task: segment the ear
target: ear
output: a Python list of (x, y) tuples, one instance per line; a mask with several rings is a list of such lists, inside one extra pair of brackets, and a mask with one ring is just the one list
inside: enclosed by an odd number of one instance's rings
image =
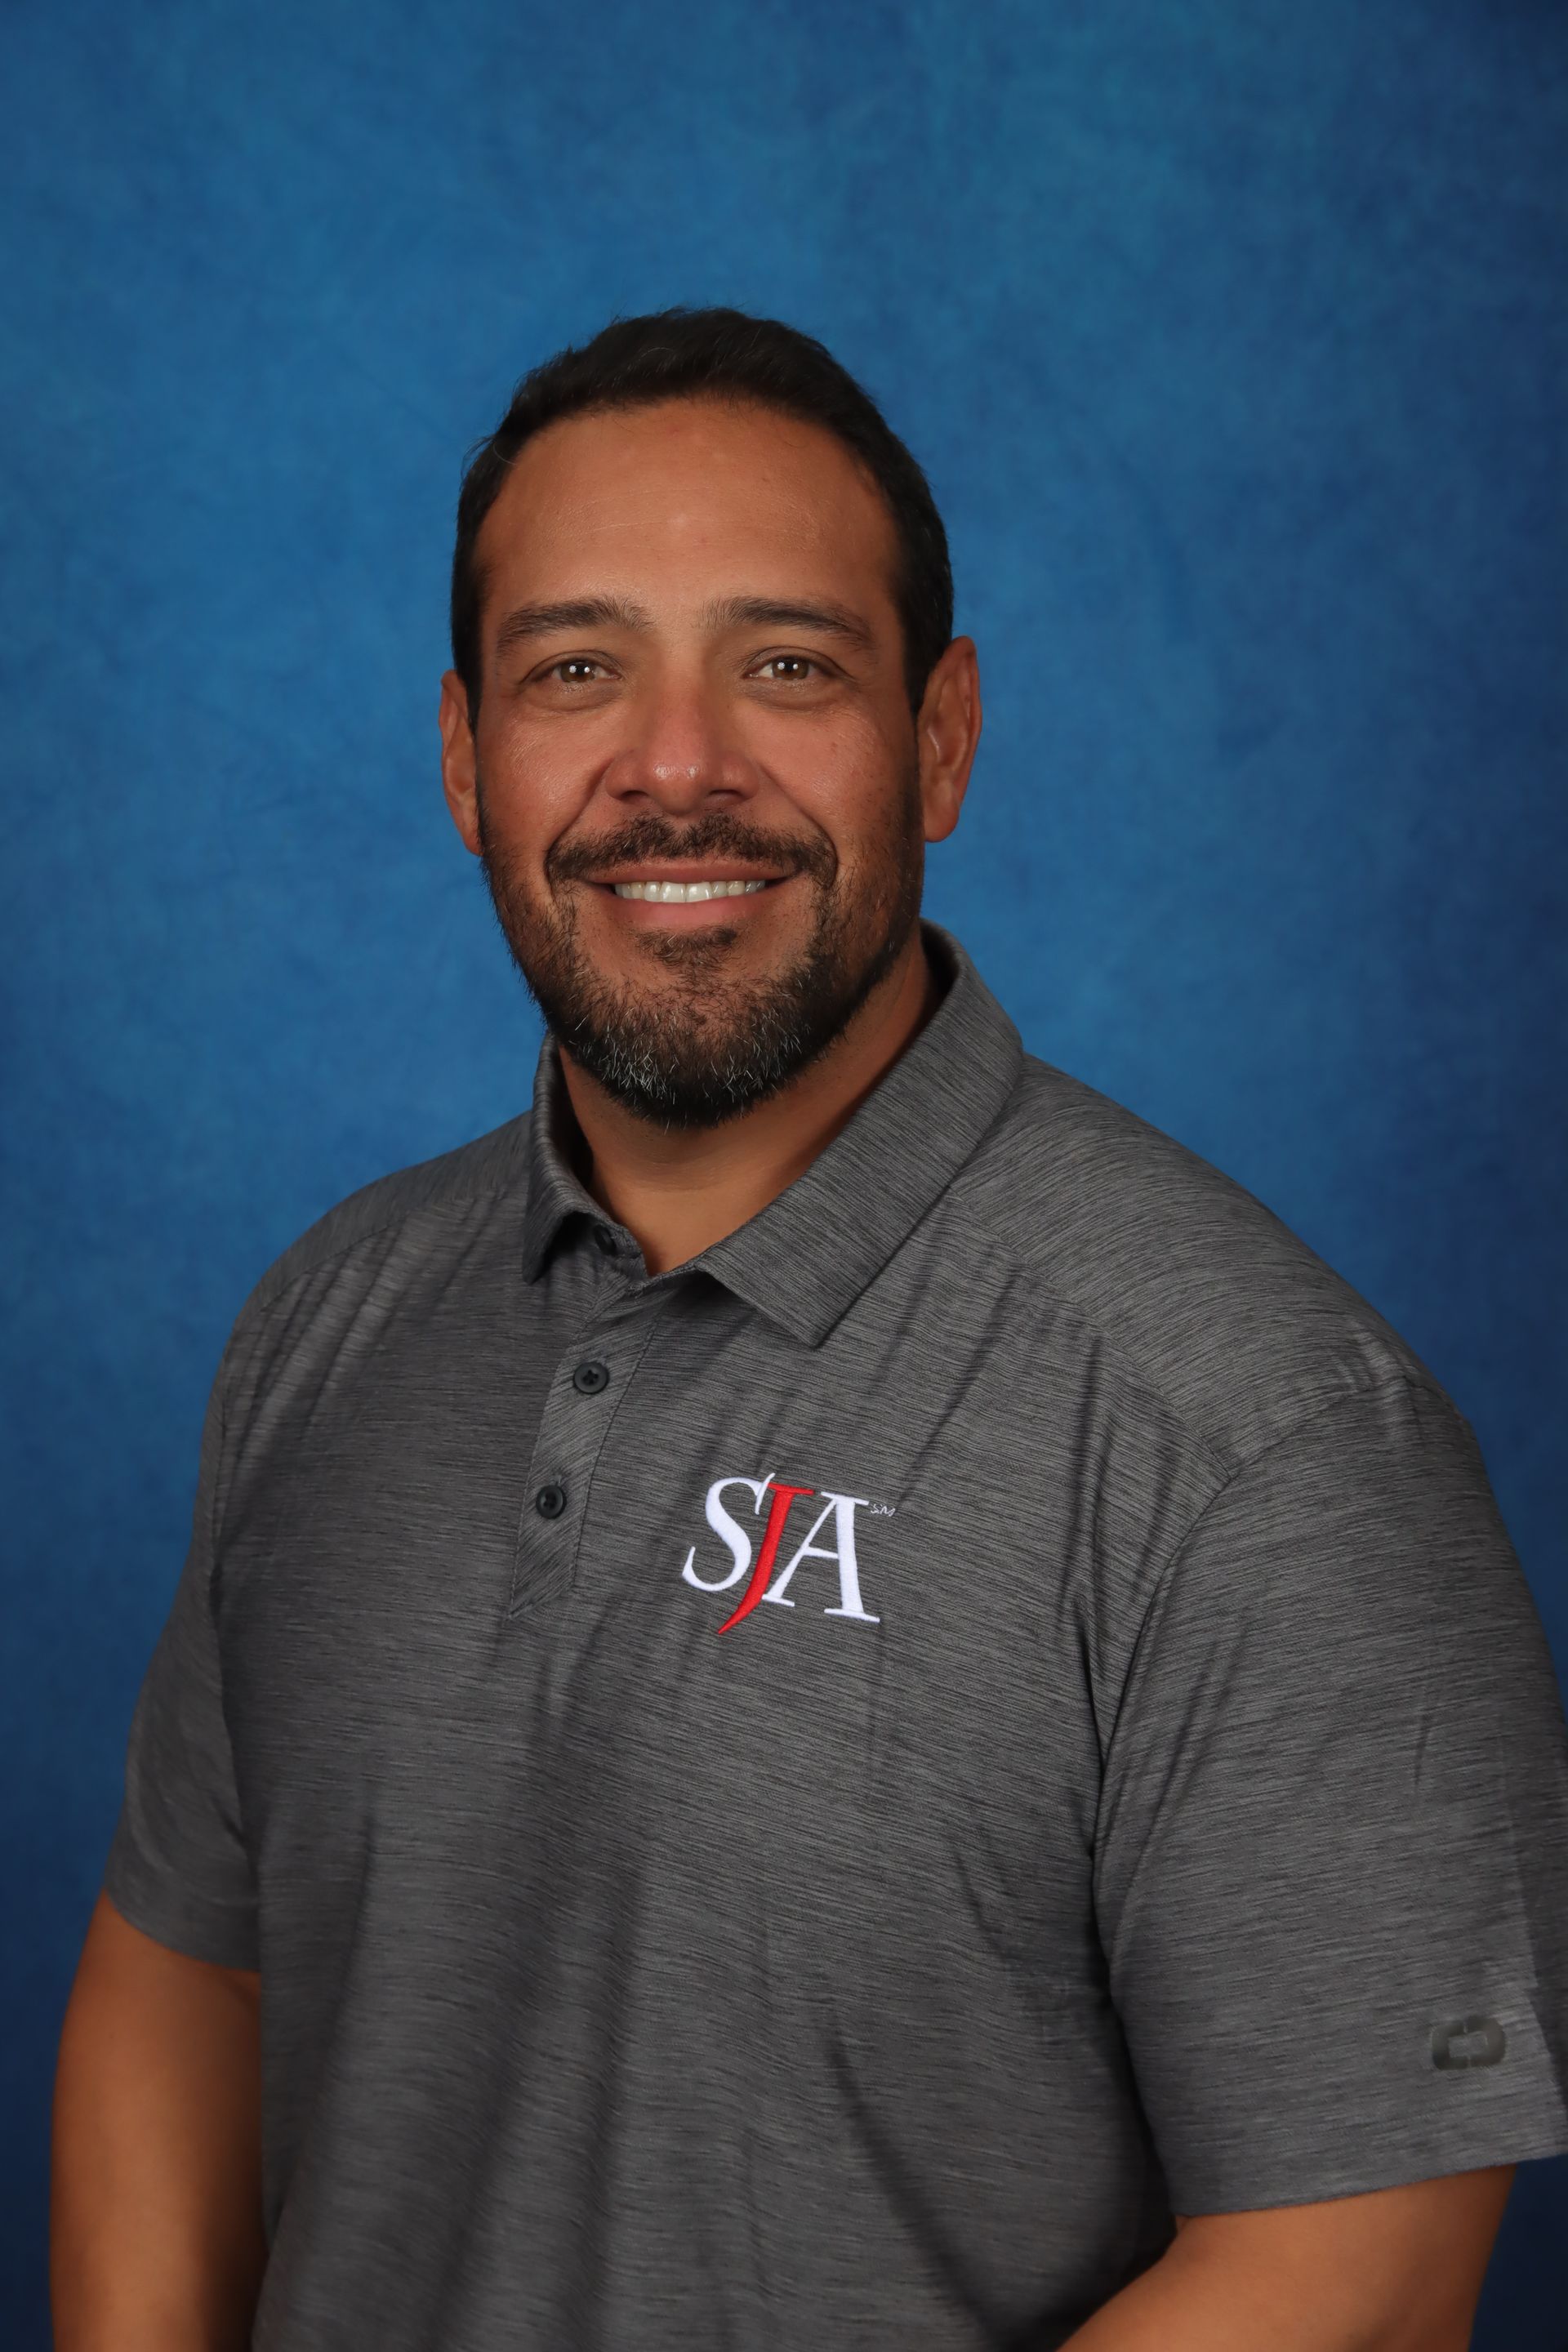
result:
[(458, 672), (449, 669), (442, 677), (438, 721), (442, 740), (442, 777), (444, 794), (454, 822), (468, 849), (477, 856), (481, 850), (477, 796), (477, 758), (467, 690)]
[(952, 641), (930, 675), (916, 724), (924, 836), (929, 843), (946, 839), (957, 824), (981, 731), (982, 717), (976, 650), (973, 640), (963, 635)]

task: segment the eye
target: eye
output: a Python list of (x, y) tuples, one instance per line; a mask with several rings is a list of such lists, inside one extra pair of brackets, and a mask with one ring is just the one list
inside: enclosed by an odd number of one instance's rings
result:
[(550, 666), (544, 673), (546, 677), (572, 686), (592, 683), (605, 673), (603, 665), (589, 656), (567, 656)]
[(813, 675), (820, 677), (826, 674), (821, 665), (809, 657), (788, 653), (766, 657), (751, 674), (765, 677), (771, 677), (773, 682), (788, 684), (806, 683)]

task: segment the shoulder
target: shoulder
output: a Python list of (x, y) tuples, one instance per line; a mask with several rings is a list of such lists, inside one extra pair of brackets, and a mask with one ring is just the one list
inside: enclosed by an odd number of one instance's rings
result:
[(1336, 1400), (1399, 1381), (1443, 1393), (1429, 1370), (1377, 1311), (1259, 1200), (1221, 1171), (1129, 1109), (1065, 1072), (1026, 1055), (1018, 1084), (1004, 1113), (959, 1181), (963, 1211), (992, 1244), (1026, 1269), (1042, 1304), (1080, 1318), (1086, 1343), (1110, 1352), (1231, 1471)]
[(267, 1270), (247, 1298), (237, 1328), (262, 1319), (305, 1278), (321, 1272), (378, 1237), (395, 1235), (419, 1221), (437, 1225), (443, 1213), (517, 1192), (526, 1180), (529, 1115), (525, 1114), (447, 1153), (384, 1176), (350, 1194), (308, 1228)]

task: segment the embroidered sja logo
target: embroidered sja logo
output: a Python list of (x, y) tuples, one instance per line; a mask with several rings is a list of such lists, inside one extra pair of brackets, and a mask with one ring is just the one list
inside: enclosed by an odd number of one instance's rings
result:
[[(741, 1586), (739, 1603), (716, 1631), (721, 1634), (734, 1628), (763, 1601), (787, 1608), (796, 1605), (788, 1589), (803, 1564), (830, 1562), (837, 1571), (838, 1603), (826, 1607), (822, 1613), (874, 1624), (882, 1622), (863, 1608), (856, 1542), (856, 1512), (887, 1516), (866, 1499), (776, 1482), (772, 1474), (760, 1479), (725, 1475), (708, 1488), (705, 1509), (707, 1524), (730, 1553), (729, 1573), (713, 1578), (699, 1572), (696, 1544), (689, 1549), (681, 1573), (684, 1580), (701, 1592), (725, 1592)], [(798, 1545), (782, 1567), (777, 1562), (795, 1502), (812, 1498), (822, 1504)], [(758, 1538), (726, 1506), (725, 1495), (738, 1491), (750, 1494)], [(831, 1541), (817, 1541), (831, 1522)]]

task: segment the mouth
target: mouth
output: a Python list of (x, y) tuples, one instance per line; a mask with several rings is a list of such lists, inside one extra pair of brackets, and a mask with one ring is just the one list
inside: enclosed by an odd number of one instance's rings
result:
[(608, 886), (618, 898), (681, 905), (753, 895), (772, 887), (767, 879), (698, 881), (658, 880), (617, 882)]
[(607, 950), (632, 957), (679, 954), (684, 942), (710, 961), (721, 951), (742, 957), (782, 950), (787, 936), (811, 919), (833, 885), (837, 864), (826, 838), (742, 823), (720, 810), (678, 828), (657, 813), (631, 820), (598, 839), (566, 839), (545, 857), (545, 879), (562, 898), (563, 913), (574, 901), (577, 918), (590, 922)]
[(614, 866), (592, 878), (591, 887), (605, 897), (624, 902), (664, 908), (702, 908), (723, 901), (726, 914), (733, 914), (736, 901), (757, 900), (794, 877), (786, 868), (759, 870), (755, 865), (711, 859), (647, 860)]

